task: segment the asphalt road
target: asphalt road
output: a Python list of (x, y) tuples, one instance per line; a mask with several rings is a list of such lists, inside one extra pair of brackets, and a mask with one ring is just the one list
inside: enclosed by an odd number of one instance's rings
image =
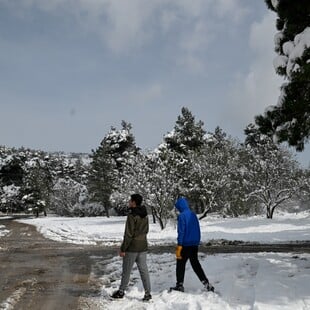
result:
[[(39, 310), (88, 309), (87, 305), (83, 304), (83, 301), (101, 294), (100, 279), (101, 275), (105, 273), (104, 266), (94, 275), (92, 266), (99, 261), (101, 262), (114, 256), (117, 252), (117, 248), (108, 248), (97, 246), (87, 246), (56, 242), (45, 238), (36, 231), (35, 227), (7, 219), (1, 220), (0, 224), (5, 226), (11, 232), (0, 239), (0, 310), (23, 309)], [(248, 252), (277, 252), (310, 253), (310, 242), (304, 242), (285, 244), (256, 244), (237, 242), (223, 242), (205, 244), (200, 247), (201, 252), (212, 254), (219, 253)], [(150, 248), (150, 252), (157, 253), (174, 252), (174, 245), (169, 246), (155, 247)]]

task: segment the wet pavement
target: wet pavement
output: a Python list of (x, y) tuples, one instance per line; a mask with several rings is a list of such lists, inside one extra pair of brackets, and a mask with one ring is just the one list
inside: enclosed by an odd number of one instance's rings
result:
[(94, 281), (94, 278), (90, 279), (90, 275), (94, 257), (99, 260), (109, 258), (116, 254), (116, 249), (74, 245), (70, 244), (57, 242), (44, 238), (41, 234), (37, 232), (34, 226), (23, 224), (10, 220), (1, 220), (1, 224), (6, 226), (10, 233), (0, 239), (0, 309), (29, 309), (33, 310), (66, 309), (81, 309), (79, 302), (79, 297), (91, 297), (100, 294), (100, 289), (99, 282)]

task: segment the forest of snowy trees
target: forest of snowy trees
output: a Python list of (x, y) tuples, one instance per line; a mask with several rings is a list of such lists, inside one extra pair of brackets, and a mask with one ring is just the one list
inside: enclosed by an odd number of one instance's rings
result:
[(246, 138), (242, 143), (228, 136), (220, 127), (211, 132), (205, 132), (203, 121), (196, 121), (190, 110), (184, 107), (177, 119), (173, 129), (163, 137), (162, 143), (154, 150), (141, 150), (136, 144), (131, 125), (123, 120), (120, 130), (112, 127), (102, 140), (98, 147), (89, 154), (76, 154), (50, 153), (22, 148), (16, 149), (0, 146), (0, 208), (2, 212), (32, 212), (36, 214), (50, 212), (63, 216), (92, 216), (116, 214), (122, 215), (126, 213), (128, 197), (135, 192), (141, 193), (145, 199), (145, 203), (156, 222), (164, 229), (169, 218), (174, 217), (174, 201), (178, 195), (186, 195), (197, 213), (203, 218), (210, 212), (216, 212), (223, 215), (236, 216), (247, 214), (266, 214), (268, 218), (272, 218), (275, 209), (293, 202), (301, 207), (309, 205), (310, 169), (302, 169), (288, 149), (273, 143), (272, 139), (260, 133), (257, 127), (251, 123), (245, 130)]

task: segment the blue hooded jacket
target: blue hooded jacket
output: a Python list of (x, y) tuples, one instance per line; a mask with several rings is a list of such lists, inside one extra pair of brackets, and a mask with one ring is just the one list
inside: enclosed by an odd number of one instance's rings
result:
[(201, 238), (200, 227), (198, 219), (195, 213), (190, 210), (188, 202), (185, 198), (180, 198), (176, 201), (175, 206), (180, 213), (178, 216), (178, 228), (177, 226), (178, 235), (177, 239), (178, 245), (185, 246), (198, 246)]

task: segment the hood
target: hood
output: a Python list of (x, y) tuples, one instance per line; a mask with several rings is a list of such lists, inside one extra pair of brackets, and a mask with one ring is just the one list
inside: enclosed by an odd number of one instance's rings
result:
[(131, 208), (131, 214), (135, 216), (137, 215), (141, 217), (142, 218), (146, 217), (147, 215), (147, 211), (145, 206), (143, 204), (142, 206), (138, 206), (134, 208)]
[(182, 212), (186, 210), (189, 210), (189, 206), (188, 202), (186, 198), (178, 198), (175, 204), (175, 206), (179, 212)]

